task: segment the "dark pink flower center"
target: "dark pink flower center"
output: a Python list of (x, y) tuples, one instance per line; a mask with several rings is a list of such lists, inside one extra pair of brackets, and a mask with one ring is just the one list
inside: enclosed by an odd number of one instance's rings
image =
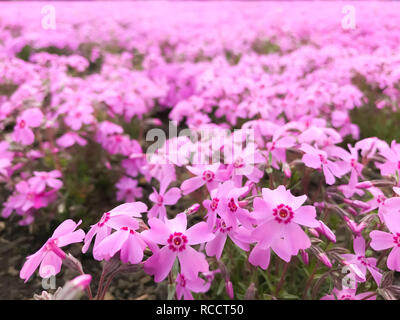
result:
[(322, 164), (327, 164), (327, 161), (324, 155), (320, 154), (319, 153), (319, 157)]
[(235, 202), (234, 198), (231, 198), (228, 203), (228, 208), (229, 208), (231, 212), (236, 212), (238, 208), (238, 207), (235, 203)]
[(357, 162), (356, 161), (353, 157), (350, 162), (350, 164), (353, 168), (357, 168), (356, 167)]
[(212, 171), (208, 170), (207, 170), (203, 172), (203, 180), (205, 180), (207, 182), (212, 182), (215, 176), (215, 175)]
[(340, 296), (339, 300), (355, 300), (353, 296), (349, 294), (344, 294)]
[(121, 230), (128, 231), (131, 233), (129, 234), (134, 234), (135, 232), (135, 231), (127, 227), (122, 227)]
[(163, 204), (163, 198), (160, 194), (159, 196), (158, 194), (157, 201), (158, 206), (162, 206)]
[(393, 236), (394, 243), (399, 247), (400, 247), (400, 233), (395, 233), (397, 234)]
[(217, 198), (213, 198), (211, 202), (210, 207), (213, 210), (211, 211), (215, 211), (217, 208), (219, 203), (219, 199)]
[(188, 242), (187, 237), (180, 232), (174, 232), (172, 235), (171, 233), (167, 241), (169, 245), (169, 249), (173, 251), (173, 252), (180, 251), (180, 252), (186, 249), (186, 243)]
[(294, 213), (291, 207), (288, 206), (283, 204), (279, 204), (273, 211), (273, 215), (275, 216), (275, 220), (279, 222), (279, 223), (283, 223), (282, 222), (286, 224), (290, 222), (293, 218), (294, 217)]
[(23, 120), (20, 120), (19, 125), (20, 128), (24, 128), (26, 125), (26, 124), (25, 120), (21, 119)]
[(217, 222), (217, 230), (218, 228), (220, 232), (224, 233), (228, 232), (233, 228), (231, 227), (227, 227), (225, 222), (223, 221), (225, 220), (219, 219)]
[(379, 204), (383, 204), (386, 199), (386, 197), (382, 195), (378, 195), (377, 200), (377, 201)]
[(178, 285), (182, 287), (185, 287), (186, 285), (186, 281), (184, 275), (180, 274), (179, 273), (178, 280)]
[(244, 167), (245, 164), (243, 158), (240, 157), (238, 158), (234, 161), (233, 166), (236, 168), (240, 168)]
[(357, 256), (357, 260), (363, 265), (365, 266), (369, 266), (369, 264), (365, 256)]
[(98, 223), (99, 228), (100, 227), (103, 227), (106, 222), (110, 219), (110, 213), (108, 212), (104, 214), (101, 219)]
[(75, 118), (80, 118), (82, 115), (82, 113), (78, 111), (78, 112), (75, 113)]

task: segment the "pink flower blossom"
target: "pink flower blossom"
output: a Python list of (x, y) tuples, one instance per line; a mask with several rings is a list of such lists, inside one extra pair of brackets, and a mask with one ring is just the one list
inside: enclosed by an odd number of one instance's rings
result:
[(43, 119), (43, 114), (40, 109), (36, 108), (32, 108), (24, 111), (21, 116), (17, 117), (17, 122), (12, 135), (14, 141), (22, 143), (24, 145), (31, 145), (34, 141), (34, 134), (31, 128), (39, 127)]
[(81, 242), (85, 236), (85, 234), (82, 229), (74, 230), (81, 224), (81, 220), (77, 223), (70, 219), (68, 219), (58, 226), (49, 240), (34, 254), (27, 257), (27, 259), (20, 272), (20, 276), (26, 283), (40, 264), (39, 273), (42, 278), (46, 278), (55, 275), (60, 272), (62, 261), (65, 257), (65, 253), (60, 248), (73, 243)]
[(141, 198), (142, 196), (142, 188), (137, 186), (139, 181), (123, 176), (116, 185), (117, 190), (118, 188), (117, 196), (117, 200), (120, 201), (132, 202), (136, 200), (137, 198)]
[(167, 191), (166, 190), (169, 184), (168, 180), (162, 180), (160, 184), (160, 192), (158, 193), (154, 187), (153, 192), (149, 197), (150, 200), (155, 203), (148, 213), (148, 218), (159, 218), (164, 221), (167, 217), (165, 205), (175, 205), (181, 196), (181, 190), (178, 188), (172, 188)]
[(178, 300), (182, 299), (182, 297), (186, 300), (194, 300), (194, 299), (191, 292), (199, 293), (203, 292), (207, 292), (209, 290), (210, 284), (209, 282), (206, 282), (202, 279), (198, 277), (191, 279), (186, 277), (181, 273), (177, 275), (176, 282), (176, 292)]
[(210, 232), (206, 222), (199, 222), (187, 230), (187, 217), (184, 213), (180, 213), (174, 219), (162, 221), (156, 218), (151, 218), (148, 222), (150, 229), (142, 232), (144, 238), (155, 243), (163, 245), (161, 249), (155, 251), (151, 257), (145, 261), (144, 266), (145, 272), (155, 276), (155, 282), (159, 282), (166, 278), (174, 263), (177, 257), (179, 261), (181, 273), (192, 279), (197, 277), (199, 272), (207, 272), (209, 267), (204, 255), (191, 247), (191, 246), (212, 240), (215, 236)]

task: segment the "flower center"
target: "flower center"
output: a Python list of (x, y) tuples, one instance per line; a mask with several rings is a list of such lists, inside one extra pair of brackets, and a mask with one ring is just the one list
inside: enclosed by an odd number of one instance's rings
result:
[(377, 200), (377, 201), (379, 204), (383, 204), (386, 199), (386, 197), (382, 195), (378, 195)]
[(244, 167), (245, 163), (244, 165), (244, 161), (243, 158), (240, 157), (238, 158), (234, 161), (233, 166), (236, 168), (240, 168)]
[(356, 168), (356, 161), (353, 157), (350, 162), (350, 163), (353, 168)]
[(394, 243), (399, 247), (400, 247), (400, 233), (395, 233), (397, 234), (393, 236)]
[(236, 212), (238, 208), (239, 207), (235, 204), (235, 200), (232, 198), (231, 198), (228, 203), (228, 208), (229, 208), (231, 212)]
[(180, 274), (179, 273), (178, 280), (178, 285), (182, 287), (185, 287), (186, 285), (186, 281), (184, 275)]
[(358, 256), (357, 259), (362, 264), (365, 266), (369, 266), (369, 263), (367, 261), (365, 256)]
[(352, 296), (348, 294), (344, 294), (342, 295), (341, 295), (339, 300), (354, 300), (353, 296)]
[(134, 234), (135, 232), (135, 231), (127, 227), (122, 227), (121, 230), (128, 231), (131, 233), (129, 234)]
[(275, 216), (275, 220), (279, 222), (279, 223), (283, 223), (282, 222), (286, 224), (290, 222), (293, 219), (294, 213), (291, 207), (288, 206), (283, 204), (279, 204), (273, 211), (273, 215)]
[(82, 113), (78, 111), (78, 112), (75, 113), (75, 118), (80, 118), (82, 114)]
[(188, 242), (187, 237), (180, 232), (174, 232), (172, 235), (171, 233), (167, 241), (169, 245), (169, 249), (173, 251), (173, 252), (180, 251), (180, 252), (186, 249), (186, 243)]
[(26, 124), (25, 120), (20, 120), (19, 125), (20, 128), (24, 128), (26, 125)]
[(101, 219), (98, 224), (99, 227), (103, 227), (106, 222), (110, 219), (110, 213), (108, 212), (104, 214), (103, 215)]
[(211, 203), (210, 208), (213, 210), (211, 211), (215, 211), (217, 208), (219, 203), (219, 199), (217, 198), (213, 198)]
[(215, 175), (212, 171), (208, 170), (207, 170), (203, 172), (203, 180), (207, 181), (208, 182), (212, 182), (215, 176)]
[(319, 156), (321, 163), (326, 164), (327, 164), (327, 161), (324, 155), (320, 154), (319, 155)]
[(158, 194), (157, 201), (158, 206), (162, 206), (163, 202), (163, 198), (160, 194), (159, 196)]
[(218, 228), (220, 232), (224, 233), (228, 232), (233, 228), (231, 227), (227, 227), (225, 222), (223, 221), (225, 220), (219, 219), (217, 222), (217, 230)]

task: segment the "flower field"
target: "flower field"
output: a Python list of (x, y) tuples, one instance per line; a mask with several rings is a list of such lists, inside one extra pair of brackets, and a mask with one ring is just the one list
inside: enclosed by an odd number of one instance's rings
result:
[(388, 2), (111, 2), (1, 2), (0, 9), (0, 274), (1, 299), (129, 299), (364, 300), (396, 300), (400, 298), (400, 78), (400, 3)]

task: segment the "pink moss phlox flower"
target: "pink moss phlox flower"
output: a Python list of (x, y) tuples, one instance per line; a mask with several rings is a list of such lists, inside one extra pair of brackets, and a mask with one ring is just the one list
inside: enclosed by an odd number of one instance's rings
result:
[(85, 236), (84, 230), (74, 230), (81, 224), (81, 220), (77, 223), (70, 219), (66, 220), (57, 227), (50, 239), (48, 239), (44, 245), (35, 253), (27, 257), (27, 259), (20, 272), (20, 278), (24, 279), (26, 283), (40, 264), (39, 273), (42, 278), (46, 278), (55, 275), (60, 272), (62, 261), (65, 257), (65, 253), (60, 248), (73, 243), (81, 242)]
[(176, 282), (176, 292), (178, 300), (182, 299), (183, 296), (184, 300), (194, 300), (193, 296), (191, 292), (200, 293), (206, 292), (209, 290), (210, 286), (210, 282), (206, 282), (202, 279), (199, 277), (192, 279), (185, 277), (184, 274), (180, 273), (177, 275)]
[(33, 177), (28, 180), (29, 182), (35, 190), (39, 193), (44, 191), (46, 187), (46, 185), (51, 188), (58, 190), (59, 189), (63, 186), (63, 182), (56, 178), (60, 178), (62, 175), (60, 171), (56, 170), (53, 170), (49, 172), (41, 171), (43, 172), (34, 171), (34, 177)]
[(393, 248), (389, 254), (387, 261), (387, 267), (391, 270), (400, 271), (400, 225), (399, 212), (388, 213), (385, 217), (385, 223), (390, 232), (390, 233), (382, 231), (376, 230), (370, 232), (371, 243), (370, 245), (374, 250), (379, 251), (388, 249)]
[(337, 164), (328, 159), (328, 155), (325, 151), (316, 149), (310, 145), (306, 144), (302, 144), (300, 150), (304, 151), (305, 153), (302, 158), (302, 160), (306, 166), (316, 169), (322, 168), (325, 178), (327, 184), (331, 185), (335, 183), (335, 177), (340, 177), (344, 174)]
[(215, 231), (214, 229), (215, 238), (207, 243), (205, 248), (208, 256), (215, 256), (218, 260), (220, 259), (228, 236), (238, 247), (245, 251), (249, 251), (249, 245), (252, 241), (251, 232), (250, 230), (240, 226), (234, 229), (233, 230), (232, 226), (227, 226), (223, 219), (217, 219), (216, 224)]
[(139, 227), (139, 222), (135, 219), (133, 217), (125, 216), (124, 222), (120, 221), (119, 222), (113, 221), (114, 225), (114, 228), (120, 228), (102, 240), (93, 250), (93, 254), (102, 259), (108, 260), (120, 251), (120, 258), (123, 263), (127, 263), (136, 264), (142, 261), (143, 257), (143, 252), (147, 246), (144, 240), (142, 239), (141, 234), (136, 231)]
[(72, 130), (76, 131), (78, 130), (85, 124), (87, 125), (92, 123), (95, 119), (92, 114), (94, 111), (93, 107), (89, 105), (84, 105), (82, 104), (77, 107), (70, 109), (67, 114), (64, 121)]
[(245, 176), (251, 181), (258, 182), (264, 174), (256, 165), (261, 163), (265, 163), (265, 159), (254, 143), (248, 143), (243, 151), (241, 146), (239, 147), (234, 143), (232, 150), (224, 150), (224, 162), (228, 165), (227, 169), (231, 172), (232, 176), (231, 180), (235, 181), (236, 185), (242, 185), (242, 177)]
[(116, 185), (117, 190), (118, 188), (117, 195), (117, 201), (121, 201), (132, 202), (136, 200), (137, 198), (141, 198), (142, 196), (142, 188), (138, 186), (138, 181), (125, 176), (120, 179)]
[(250, 262), (265, 266), (264, 262), (258, 261), (259, 258), (268, 256), (265, 250), (270, 247), (281, 258), (287, 262), (290, 261), (292, 255), (296, 255), (300, 249), (307, 249), (311, 244), (310, 240), (300, 226), (301, 225), (313, 228), (320, 227), (320, 223), (315, 219), (316, 215), (316, 209), (312, 206), (301, 206), (307, 199), (306, 195), (296, 197), (291, 194), (291, 192), (282, 185), (274, 190), (266, 188), (262, 189), (263, 198), (255, 198), (253, 203), (254, 207), (253, 216), (258, 220), (258, 225), (252, 234), (253, 238), (258, 242), (251, 255), (253, 259)]
[(380, 149), (380, 154), (387, 160), (383, 163), (376, 163), (376, 167), (380, 169), (382, 176), (384, 176), (391, 175), (396, 173), (400, 173), (400, 144), (396, 143), (397, 142), (393, 140), (390, 146), (390, 147)]
[[(271, 142), (266, 143), (266, 147), (268, 152), (271, 156), (271, 166), (276, 169), (279, 169), (279, 163), (286, 163), (286, 149), (293, 147), (296, 141), (295, 137), (288, 135), (282, 135), (288, 133), (282, 131), (282, 129), (278, 129), (274, 134)], [(266, 158), (269, 159), (269, 157)]]
[(56, 140), (57, 145), (58, 145), (63, 148), (67, 148), (72, 146), (75, 144), (77, 144), (81, 146), (85, 146), (87, 143), (87, 142), (84, 138), (80, 137), (77, 133), (73, 132), (68, 132)]
[(132, 221), (132, 217), (137, 218), (141, 218), (141, 213), (147, 211), (147, 207), (144, 203), (140, 202), (134, 202), (130, 203), (127, 203), (120, 205), (108, 212), (104, 213), (102, 217), (98, 223), (92, 225), (86, 236), (84, 240), (84, 244), (82, 248), (82, 252), (86, 253), (94, 237), (95, 239), (93, 250), (93, 255), (96, 260), (101, 260), (103, 259), (101, 255), (97, 255), (95, 249), (100, 242), (110, 234), (112, 229), (118, 230), (121, 228), (131, 224), (136, 225)]
[(49, 200), (46, 198), (46, 194), (41, 191), (36, 187), (28, 180), (28, 182), (22, 181), (16, 184), (15, 189), (16, 193), (11, 196), (8, 201), (9, 206), (16, 210), (20, 209), (25, 212), (32, 208), (37, 209), (47, 206)]
[(160, 193), (153, 187), (153, 193), (149, 197), (150, 200), (155, 203), (148, 213), (148, 218), (159, 218), (164, 221), (167, 217), (165, 205), (172, 205), (176, 204), (181, 197), (181, 190), (175, 187), (170, 189), (167, 192), (166, 190), (169, 184), (169, 181), (164, 179), (160, 183)]
[(367, 270), (370, 272), (379, 287), (382, 275), (376, 267), (377, 259), (372, 257), (368, 258), (365, 255), (365, 239), (361, 236), (359, 236), (354, 238), (353, 242), (353, 246), (355, 254), (341, 254), (346, 264), (353, 264), (357, 267), (361, 274), (356, 273), (357, 278), (355, 279), (359, 282), (363, 282), (366, 280), (366, 276)]
[(155, 251), (151, 257), (145, 261), (144, 266), (145, 272), (154, 276), (155, 282), (159, 282), (165, 279), (172, 268), (177, 257), (179, 261), (181, 273), (185, 274), (190, 279), (196, 278), (199, 272), (209, 272), (209, 267), (204, 255), (191, 247), (191, 245), (200, 244), (212, 240), (215, 236), (209, 229), (205, 222), (199, 222), (187, 230), (187, 217), (185, 213), (180, 213), (173, 219), (162, 221), (156, 218), (151, 218), (148, 222), (150, 229), (142, 232), (143, 237), (148, 240), (163, 246), (161, 249)]
[(321, 300), (363, 300), (367, 298), (366, 300), (376, 300), (376, 295), (371, 295), (374, 293), (372, 292), (368, 292), (357, 294), (356, 293), (357, 289), (355, 287), (354, 289), (350, 288), (343, 288), (341, 291), (335, 288), (332, 290), (332, 294), (322, 297)]
[(183, 195), (187, 195), (196, 190), (204, 185), (206, 185), (209, 191), (213, 190), (217, 187), (218, 183), (222, 181), (222, 179), (219, 174), (218, 170), (222, 164), (218, 163), (215, 163), (211, 165), (187, 166), (186, 167), (189, 171), (196, 176), (186, 180), (182, 183), (181, 188)]
[(16, 124), (12, 136), (15, 142), (19, 142), (24, 145), (31, 145), (34, 141), (34, 134), (31, 128), (39, 127), (43, 119), (43, 114), (41, 110), (37, 108), (32, 108), (24, 111), (21, 116), (17, 117)]

